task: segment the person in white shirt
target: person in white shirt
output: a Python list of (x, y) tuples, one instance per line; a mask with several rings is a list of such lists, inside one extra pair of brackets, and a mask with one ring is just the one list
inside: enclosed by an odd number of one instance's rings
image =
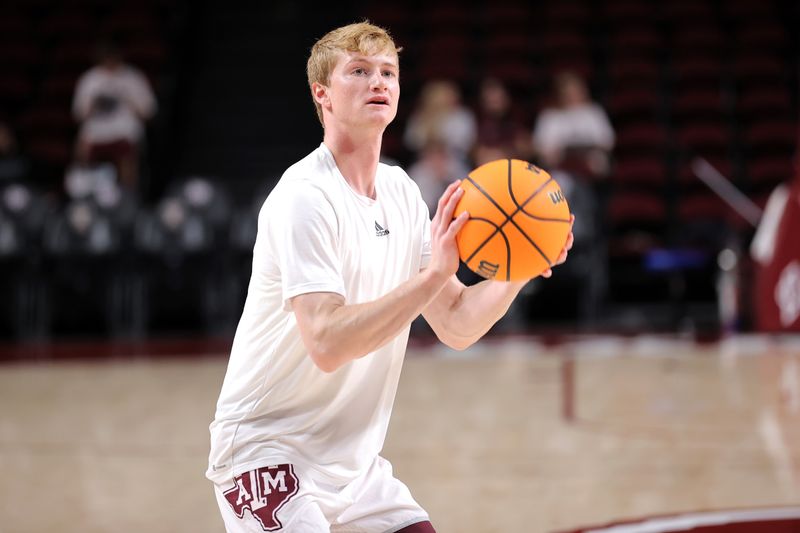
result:
[(77, 151), (78, 160), (85, 163), (105, 161), (115, 163), (121, 183), (130, 189), (135, 190), (138, 176), (139, 147), (144, 136), (144, 125), (156, 112), (156, 100), (147, 78), (136, 68), (124, 62), (116, 45), (110, 42), (104, 42), (98, 45), (98, 64), (83, 74), (77, 83), (73, 101), (73, 115), (81, 124), (78, 136)]
[[(396, 115), (399, 95), (399, 53), (387, 31), (364, 22), (332, 30), (313, 46), (307, 66), (309, 86), (325, 134), (319, 147), (286, 170), (260, 210), (251, 281), (210, 432), (211, 446), (207, 476), (212, 482), (227, 531), (348, 532), (388, 532), (421, 533), (434, 531), (426, 512), (414, 501), (407, 487), (393, 476), (390, 463), (379, 456), (387, 429), (412, 320), (422, 313), (442, 341), (460, 350), (475, 342), (501, 317), (525, 283), (486, 282), (466, 289), (454, 275), (459, 263), (455, 236), (469, 216), (452, 217), (461, 192), (457, 181), (451, 184), (440, 199), (432, 222), (418, 188), (402, 169), (378, 163), (383, 132)], [(568, 245), (559, 259), (565, 261)]]
[(425, 83), (418, 105), (409, 118), (403, 136), (404, 144), (419, 157), (426, 147), (433, 142), (443, 143), (462, 164), (467, 164), (477, 137), (477, 125), (474, 113), (468, 108), (462, 105), (460, 89), (456, 83), (448, 80), (439, 80)]
[(610, 155), (615, 143), (615, 133), (608, 117), (603, 108), (592, 100), (585, 80), (573, 71), (561, 71), (554, 77), (555, 105), (543, 109), (537, 117), (532, 136), (533, 149), (537, 163), (544, 167), (559, 184), (570, 206), (572, 212), (577, 214), (578, 222), (574, 229), (579, 249), (595, 246), (597, 239), (597, 225), (593, 223), (599, 208), (592, 182), (605, 178), (610, 171)]
[(591, 100), (586, 84), (581, 77), (571, 71), (565, 71), (556, 75), (554, 82), (557, 104), (543, 109), (537, 118), (532, 137), (533, 146), (542, 165), (547, 169), (557, 168), (562, 164), (569, 150), (577, 150), (579, 156), (585, 159), (584, 165), (592, 174), (602, 174), (608, 170), (608, 155), (613, 148), (615, 141), (615, 133), (608, 117), (603, 108)]

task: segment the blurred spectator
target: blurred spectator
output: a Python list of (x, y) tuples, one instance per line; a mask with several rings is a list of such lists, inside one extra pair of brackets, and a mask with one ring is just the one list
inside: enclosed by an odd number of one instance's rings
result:
[(601, 107), (591, 100), (585, 81), (573, 72), (566, 71), (558, 74), (555, 79), (556, 106), (545, 108), (537, 118), (533, 134), (533, 147), (543, 168), (550, 169), (567, 166), (580, 169), (581, 173), (597, 176), (606, 174), (608, 170), (609, 154), (614, 145), (615, 135), (607, 115)]
[(586, 83), (580, 76), (571, 71), (563, 71), (556, 75), (554, 81), (554, 106), (543, 109), (537, 118), (533, 133), (533, 149), (537, 162), (555, 178), (562, 190), (576, 219), (573, 228), (576, 250), (596, 245), (598, 205), (592, 185), (586, 178), (605, 177), (609, 170), (609, 156), (615, 141), (615, 135), (607, 115), (601, 107), (591, 100)]
[(752, 292), (754, 302), (756, 330), (764, 332), (800, 332), (800, 241), (797, 237), (797, 231), (800, 226), (800, 165), (798, 165), (793, 176), (786, 176), (786, 181), (777, 186), (770, 195), (750, 247), (750, 254), (755, 263), (755, 282)]
[(449, 184), (468, 175), (470, 169), (458, 158), (454, 156), (443, 142), (434, 140), (429, 142), (422, 151), (419, 158), (408, 170), (408, 174), (416, 182), (427, 205), (431, 216), (435, 214), (437, 206), (437, 201)]
[(30, 162), (20, 152), (18, 143), (15, 134), (8, 124), (0, 122), (0, 182), (21, 181), (28, 177), (30, 168)]
[(82, 75), (77, 84), (73, 104), (73, 114), (81, 124), (77, 146), (78, 160), (83, 163), (112, 162), (117, 167), (121, 184), (132, 191), (137, 188), (139, 155), (144, 132), (144, 124), (156, 111), (155, 97), (145, 76), (136, 68), (125, 63), (118, 48), (112, 42), (103, 42), (98, 46), (97, 53), (98, 64)]
[(466, 164), (476, 139), (476, 121), (473, 112), (462, 105), (460, 92), (456, 84), (450, 81), (433, 81), (424, 86), (419, 103), (409, 119), (404, 135), (404, 143), (419, 156), (422, 150), (431, 142), (443, 142), (452, 153)]
[(508, 158), (528, 159), (530, 155), (530, 144), (527, 132), (522, 120), (513, 110), (511, 98), (505, 86), (498, 80), (491, 77), (483, 81), (481, 88), (478, 115), (477, 141), (474, 151), (474, 161), (477, 166), (497, 159)]

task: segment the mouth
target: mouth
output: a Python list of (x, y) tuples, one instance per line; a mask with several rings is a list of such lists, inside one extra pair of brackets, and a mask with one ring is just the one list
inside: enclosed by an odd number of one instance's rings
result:
[(382, 97), (379, 97), (371, 99), (366, 103), (369, 105), (389, 106), (389, 100), (386, 98)]

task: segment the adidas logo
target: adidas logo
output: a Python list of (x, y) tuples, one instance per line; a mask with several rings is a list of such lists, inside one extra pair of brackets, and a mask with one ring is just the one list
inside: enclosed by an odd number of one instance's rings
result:
[(375, 221), (375, 224), (376, 236), (384, 236), (389, 235), (390, 231), (389, 230), (384, 228)]

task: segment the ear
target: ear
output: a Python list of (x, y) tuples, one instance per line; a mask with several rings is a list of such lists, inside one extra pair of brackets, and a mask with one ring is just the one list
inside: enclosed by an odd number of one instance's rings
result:
[(328, 91), (327, 87), (317, 82), (314, 82), (311, 87), (312, 94), (314, 99), (321, 107), (325, 108), (329, 108), (330, 104), (330, 100)]

